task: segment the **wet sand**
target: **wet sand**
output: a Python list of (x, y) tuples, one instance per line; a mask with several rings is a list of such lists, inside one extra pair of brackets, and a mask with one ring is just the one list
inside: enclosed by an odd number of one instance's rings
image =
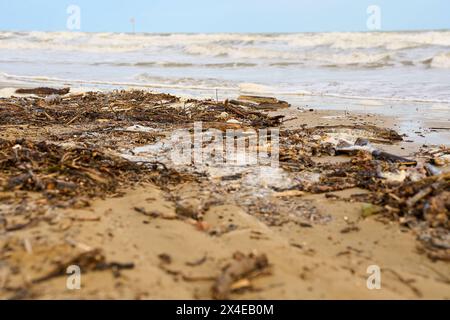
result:
[[(246, 199), (221, 190), (215, 182), (183, 181), (169, 186), (152, 184), (148, 182), (119, 186), (113, 195), (107, 194), (93, 199), (87, 208), (54, 208), (51, 213), (59, 218), (50, 223), (40, 222), (32, 227), (3, 232), (0, 237), (0, 248), (13, 247), (6, 254), (7, 264), (20, 266), (19, 276), (3, 265), (0, 280), (7, 284), (0, 292), (2, 298), (154, 299), (211, 299), (212, 286), (236, 252), (262, 254), (267, 256), (269, 266), (261, 272), (243, 278), (235, 287), (228, 298), (233, 299), (450, 299), (450, 270), (446, 261), (433, 261), (421, 250), (414, 231), (393, 220), (383, 219), (376, 215), (365, 218), (360, 214), (365, 203), (347, 200), (350, 196), (368, 192), (359, 188), (354, 188), (317, 194), (306, 192), (278, 197), (274, 195), (266, 197), (278, 215), (274, 219), (260, 207), (257, 213), (245, 203), (239, 202)], [(400, 124), (395, 118), (366, 113), (331, 110), (315, 110), (290, 108), (271, 112), (269, 116), (284, 115), (287, 120), (280, 125), (282, 130), (297, 129), (301, 126), (373, 125), (384, 128), (395, 128)], [(133, 268), (97, 270), (82, 273), (82, 290), (70, 290), (66, 288), (67, 277), (61, 274), (50, 277), (44, 281), (32, 281), (52, 269), (54, 262), (62, 259), (60, 251), (64, 251), (66, 246), (70, 246), (70, 251), (88, 252), (99, 247), (108, 261), (133, 264)], [(8, 140), (22, 138), (38, 141), (65, 134), (73, 137), (75, 133), (88, 129), (89, 125), (75, 122), (67, 126), (3, 125), (0, 138)], [(405, 157), (414, 156), (421, 146), (421, 141), (407, 139), (390, 145), (376, 145), (384, 150)], [(180, 219), (179, 201), (207, 203), (200, 220), (191, 217)], [(367, 268), (374, 264), (381, 268), (381, 290), (369, 290), (366, 285), (368, 275)], [(317, 156), (316, 161), (335, 163), (349, 160), (346, 156)], [(119, 152), (128, 141), (118, 141), (117, 150), (108, 150)], [(3, 198), (10, 193), (0, 192)], [(225, 187), (233, 188), (233, 181)]]

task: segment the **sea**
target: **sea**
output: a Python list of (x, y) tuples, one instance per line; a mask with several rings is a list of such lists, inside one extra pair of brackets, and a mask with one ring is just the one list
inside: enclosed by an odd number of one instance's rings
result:
[(234, 98), (241, 94), (268, 95), (282, 98), (296, 105), (312, 105), (318, 108), (370, 111), (404, 117), (422, 110), (422, 116), (450, 122), (450, 30), (437, 31), (403, 32), (287, 33), (267, 34), (234, 34), (230, 33), (210, 34), (100, 33), (64, 32), (0, 32), (0, 83), (18, 86), (68, 86), (94, 90), (138, 88), (189, 96), (217, 99)]

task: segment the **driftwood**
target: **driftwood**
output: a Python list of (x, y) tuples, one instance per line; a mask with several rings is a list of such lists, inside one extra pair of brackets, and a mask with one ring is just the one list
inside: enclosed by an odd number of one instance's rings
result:
[(242, 105), (253, 108), (261, 110), (274, 110), (282, 108), (287, 108), (291, 105), (288, 102), (279, 100), (275, 98), (271, 97), (256, 96), (244, 95), (238, 96), (238, 100), (231, 100), (230, 103), (235, 104)]
[(68, 87), (60, 89), (44, 87), (40, 87), (36, 88), (21, 88), (14, 91), (18, 94), (26, 94), (47, 95), (53, 95), (51, 94), (64, 95), (70, 92), (70, 88)]

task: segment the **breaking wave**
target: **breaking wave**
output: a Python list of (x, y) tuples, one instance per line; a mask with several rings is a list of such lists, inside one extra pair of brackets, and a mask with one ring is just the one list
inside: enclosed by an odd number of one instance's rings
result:
[[(426, 32), (377, 32), (331, 33), (269, 34), (151, 34), (58, 32), (0, 32), (0, 50), (26, 50), (66, 52), (75, 52), (111, 54), (122, 54), (134, 60), (122, 62), (124, 66), (190, 67), (197, 56), (212, 60), (205, 66), (210, 68), (245, 67), (266, 62), (273, 66), (284, 66), (298, 64), (303, 64), (327, 67), (344, 67), (351, 66), (369, 68), (395, 65), (400, 66), (423, 65), (421, 62), (428, 59), (433, 59), (432, 68), (448, 68), (448, 64), (441, 53), (450, 51), (450, 31), (430, 31)], [(171, 57), (164, 64), (157, 60), (155, 64), (141, 60), (143, 56), (158, 56), (163, 57)], [(95, 64), (103, 61), (94, 61)], [(118, 61), (116, 65), (122, 65)]]
[(177, 62), (145, 61), (147, 62), (113, 62), (104, 61), (102, 62), (94, 62), (90, 65), (97, 66), (112, 66), (143, 67), (151, 67), (174, 68), (240, 68), (255, 67), (259, 65), (255, 63), (234, 62), (222, 63), (204, 63), (206, 64), (199, 63)]
[(226, 81), (214, 78), (201, 79), (189, 78), (168, 78), (146, 74), (140, 74), (135, 77), (135, 81), (126, 82), (122, 81), (89, 80), (77, 79), (66, 79), (53, 77), (39, 76), (25, 76), (2, 73), (0, 76), (0, 81), (5, 81), (22, 84), (27, 83), (39, 84), (67, 85), (77, 85), (84, 89), (88, 89), (92, 86), (99, 88), (115, 88), (119, 87), (124, 88), (140, 88), (173, 89), (182, 91), (187, 90), (200, 90), (213, 92), (218, 90), (222, 92), (226, 92), (232, 96), (242, 93), (249, 94), (271, 95), (294, 96), (316, 96), (331, 97), (343, 99), (367, 101), (404, 102), (414, 102), (443, 104), (447, 109), (450, 103), (450, 99), (440, 99), (413, 97), (394, 97), (370, 95), (346, 94), (313, 90), (312, 91), (299, 89), (293, 90), (288, 90), (275, 86), (266, 85), (255, 83), (242, 83), (234, 81)]
[(450, 68), (450, 52), (445, 53), (439, 54), (431, 59), (431, 64), (430, 62), (431, 67), (436, 68)]

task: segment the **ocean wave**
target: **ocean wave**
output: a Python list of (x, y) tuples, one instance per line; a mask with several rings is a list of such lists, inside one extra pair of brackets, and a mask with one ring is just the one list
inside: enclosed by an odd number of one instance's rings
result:
[(213, 92), (218, 90), (222, 93), (227, 92), (233, 97), (241, 93), (261, 95), (271, 95), (289, 97), (303, 96), (320, 97), (330, 97), (338, 99), (357, 100), (363, 102), (367, 100), (376, 101), (413, 103), (432, 103), (442, 105), (450, 105), (450, 99), (436, 99), (423, 97), (403, 96), (361, 95), (356, 92), (344, 94), (336, 92), (298, 89), (290, 90), (277, 86), (246, 82), (233, 82), (215, 78), (199, 79), (186, 77), (180, 78), (161, 77), (148, 74), (141, 74), (136, 76), (134, 82), (111, 81), (98, 80), (66, 79), (43, 76), (31, 76), (13, 75), (4, 73), (0, 73), (0, 81), (11, 83), (18, 85), (23, 84), (56, 85), (65, 86), (69, 85), (73, 86), (76, 85), (80, 86), (86, 90), (90, 87), (110, 89), (123, 88), (175, 89), (180, 92), (200, 90)]
[(119, 88), (130, 87), (151, 88), (171, 92), (177, 91), (212, 92), (217, 89), (235, 94), (242, 92), (266, 95), (285, 96), (328, 96), (340, 99), (377, 99), (389, 101), (402, 101), (445, 102), (450, 99), (447, 84), (450, 80), (450, 74), (446, 71), (450, 66), (450, 30), (427, 32), (322, 33), (282, 34), (148, 34), (82, 33), (60, 32), (55, 33), (35, 32), (0, 32), (0, 70), (9, 73), (3, 82), (12, 83), (87, 86), (94, 88)]
[(196, 63), (169, 61), (153, 61), (131, 62), (104, 61), (99, 62), (92, 62), (88, 64), (95, 66), (108, 66), (131, 67), (151, 67), (174, 68), (244, 68), (255, 67), (259, 65), (255, 63), (237, 62), (211, 63)]
[(184, 87), (204, 89), (214, 89), (219, 88), (224, 90), (235, 89), (237, 86), (236, 82), (228, 81), (215, 78), (204, 78), (182, 77), (166, 77), (156, 76), (151, 74), (145, 73), (135, 75), (135, 79), (141, 82), (148, 83), (154, 83), (166, 85), (171, 85), (179, 87)]
[(249, 68), (258, 66), (258, 64), (257, 63), (237, 62), (230, 62), (226, 63), (214, 63), (200, 64), (199, 66), (210, 68)]
[(225, 46), (221, 44), (194, 44), (185, 46), (184, 52), (187, 54), (199, 56), (207, 56), (221, 58), (225, 57), (239, 59), (297, 59), (299, 55), (294, 52), (290, 52), (262, 47), (231, 46)]
[(305, 64), (302, 62), (287, 62), (281, 61), (279, 62), (274, 62), (269, 64), (270, 66), (275, 67), (283, 67), (300, 66)]
[[(0, 52), (11, 55), (17, 52), (22, 53), (26, 51), (47, 53), (54, 52), (63, 55), (88, 54), (97, 55), (95, 59), (88, 61), (92, 65), (102, 65), (181, 68), (191, 67), (230, 68), (252, 67), (267, 64), (276, 67), (284, 67), (298, 65), (332, 67), (344, 67), (351, 66), (363, 68), (375, 68), (391, 66), (423, 66), (422, 60), (432, 59), (428, 65), (432, 68), (447, 68), (446, 57), (441, 54), (450, 50), (450, 31), (431, 31), (427, 32), (376, 32), (330, 33), (266, 34), (153, 34), (58, 32), (0, 32)], [(113, 57), (114, 61), (104, 61), (104, 56)], [(200, 57), (206, 61), (201, 64), (197, 63)], [(101, 54), (102, 60), (97, 61)]]
[(437, 55), (431, 59), (431, 63), (430, 66), (434, 68), (450, 68), (450, 52), (446, 52), (448, 53), (442, 53)]
[[(307, 51), (287, 52), (282, 50), (278, 50), (263, 48), (243, 48), (227, 47), (216, 45), (206, 45), (198, 45), (190, 46), (185, 49), (186, 54), (199, 55), (220, 58), (226, 57), (230, 59), (238, 59), (259, 60), (261, 61), (270, 60), (275, 62), (267, 62), (271, 66), (280, 66), (282, 67), (300, 65), (321, 66), (330, 66), (337, 67), (344, 66), (377, 67), (390, 66), (395, 65), (396, 56), (390, 53), (383, 52), (379, 53), (358, 51), (354, 50), (347, 52), (315, 52)], [(401, 64), (399, 60), (398, 64)]]
[(429, 46), (450, 46), (450, 31), (430, 31), (426, 32), (344, 32), (316, 33), (304, 34), (296, 36), (288, 36), (284, 39), (292, 46), (308, 47), (327, 46), (337, 49), (384, 49), (392, 51), (399, 50), (418, 48)]
[(356, 48), (384, 48), (392, 50), (397, 50), (425, 46), (450, 46), (450, 31), (404, 32), (345, 32), (311, 33), (275, 34), (235, 34), (231, 33), (205, 34), (166, 34), (138, 33), (134, 34), (126, 33), (95, 33), (73, 32), (17, 32), (1, 31), (0, 37), (13, 38), (17, 41), (26, 42), (36, 42), (60, 44), (66, 44), (70, 42), (88, 42), (92, 46), (102, 45), (106, 43), (117, 44), (140, 44), (160, 46), (183, 44), (209, 44), (229, 46), (248, 46), (269, 44), (284, 45), (296, 47), (305, 47), (328, 46), (341, 49)]
[(372, 67), (380, 67), (392, 65), (393, 60), (392, 55), (384, 53), (374, 54), (369, 54), (367, 53), (354, 51), (353, 53), (347, 54), (320, 55), (309, 57), (309, 60), (318, 62), (323, 65), (328, 66), (333, 66), (337, 67), (342, 66), (362, 66), (371, 68)]
[[(55, 77), (41, 76), (35, 76), (13, 75), (5, 73), (0, 73), (0, 80), (16, 84), (34, 84), (45, 85), (52, 84), (64, 86), (71, 85), (78, 85), (84, 87), (88, 87), (95, 86), (101, 88), (105, 88), (109, 89), (114, 88), (146, 88), (167, 89), (190, 90), (208, 90), (213, 91), (217, 90), (230, 91), (238, 91), (237, 87), (212, 86), (210, 82), (205, 85), (202, 84), (206, 83), (200, 79), (191, 79), (194, 80), (190, 82), (190, 78), (177, 79), (160, 77), (148, 75), (140, 75), (136, 76), (136, 82), (113, 81), (99, 80), (73, 79), (67, 79)], [(226, 83), (219, 80), (216, 80), (215, 84), (222, 84)], [(149, 81), (158, 81), (154, 83)], [(215, 79), (209, 79), (210, 81)]]

